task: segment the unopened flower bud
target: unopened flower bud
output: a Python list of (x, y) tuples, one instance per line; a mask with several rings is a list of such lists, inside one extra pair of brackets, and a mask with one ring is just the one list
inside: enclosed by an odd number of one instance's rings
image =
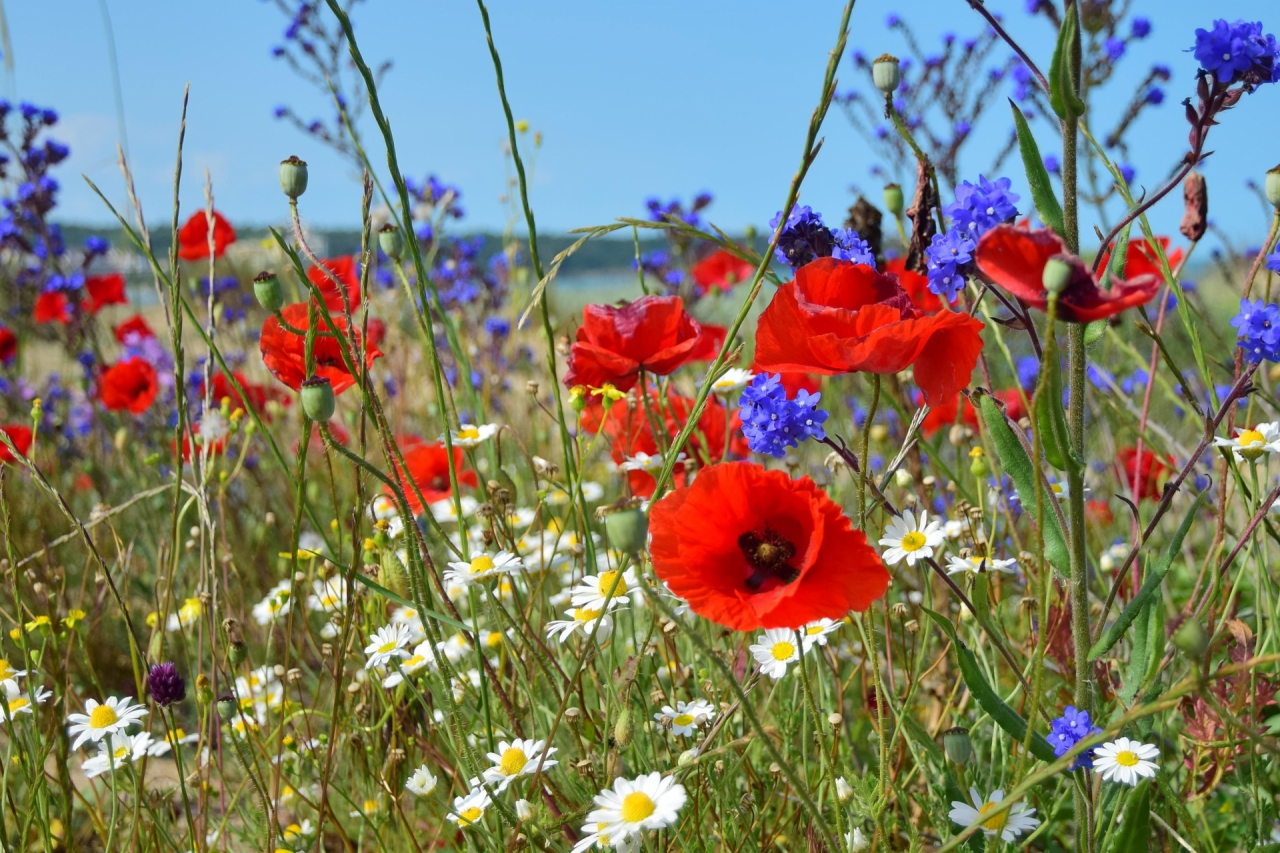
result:
[(233, 640), (228, 647), (227, 654), (227, 658), (232, 667), (238, 667), (247, 657), (247, 648), (245, 644), (242, 640)]
[(835, 786), (837, 798), (839, 802), (844, 803), (849, 801), (853, 794), (853, 790), (851, 786), (844, 777), (838, 777), (835, 781)]
[(691, 765), (697, 760), (699, 752), (697, 748), (692, 748), (682, 752), (678, 758), (677, 763), (679, 767), (686, 767)]
[(1204, 655), (1209, 645), (1209, 638), (1203, 626), (1197, 621), (1193, 619), (1184, 623), (1173, 636), (1173, 641), (1176, 647), (1192, 658), (1197, 659)]
[(197, 701), (202, 705), (207, 705), (212, 699), (212, 690), (210, 680), (207, 675), (202, 673), (197, 676), (195, 683)]
[(1046, 291), (1050, 294), (1056, 295), (1064, 292), (1071, 280), (1073, 271), (1070, 263), (1064, 258), (1060, 256), (1053, 256), (1047, 261), (1042, 273), (1042, 283)]
[(619, 749), (624, 749), (630, 745), (634, 734), (633, 717), (631, 709), (628, 707), (623, 709), (616, 721), (613, 732), (613, 738), (614, 742)]
[(404, 247), (403, 237), (399, 229), (391, 223), (387, 223), (379, 230), (378, 239), (380, 250), (390, 258), (397, 261), (401, 259)]
[(908, 488), (913, 484), (914, 479), (910, 471), (904, 468), (899, 468), (894, 473), (895, 483), (902, 488)]
[(280, 186), (287, 197), (294, 201), (306, 191), (308, 182), (307, 164), (295, 155), (291, 155), (288, 159), (281, 162), (279, 172)]
[(336, 401), (331, 382), (327, 377), (312, 376), (302, 382), (301, 387), (302, 406), (305, 413), (311, 419), (320, 423), (327, 423), (335, 413)]
[(254, 294), (259, 304), (268, 312), (274, 314), (284, 306), (284, 297), (281, 285), (277, 276), (273, 272), (264, 271), (255, 276), (253, 283)]
[(529, 800), (525, 799), (516, 800), (515, 807), (515, 811), (518, 819), (522, 821), (528, 821), (533, 815), (533, 807)]
[(1277, 165), (1266, 173), (1264, 184), (1264, 193), (1268, 202), (1278, 209), (1280, 209), (1280, 165)]
[(971, 463), (970, 468), (970, 473), (976, 477), (983, 477), (990, 473), (990, 466), (985, 457), (983, 448), (975, 446), (970, 452)]
[(887, 96), (891, 96), (898, 87), (901, 81), (900, 60), (886, 52), (874, 60), (872, 66), (873, 82), (876, 88)]
[(904, 197), (902, 187), (892, 183), (885, 186), (883, 192), (883, 202), (886, 210), (892, 215), (896, 217), (902, 215), (904, 208)]
[(943, 736), (943, 742), (944, 750), (948, 758), (957, 765), (965, 765), (972, 759), (973, 753), (972, 743), (968, 729), (963, 727), (955, 727), (946, 731)]

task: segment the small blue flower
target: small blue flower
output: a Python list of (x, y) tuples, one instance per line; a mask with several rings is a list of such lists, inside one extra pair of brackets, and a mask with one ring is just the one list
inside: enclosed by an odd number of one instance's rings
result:
[(968, 233), (956, 227), (943, 234), (935, 234), (926, 250), (928, 285), (930, 291), (946, 298), (949, 303), (954, 302), (958, 293), (966, 286), (968, 273), (971, 269), (976, 242)]
[(1280, 66), (1277, 62), (1277, 42), (1272, 34), (1263, 34), (1261, 22), (1249, 22), (1238, 20), (1229, 24), (1224, 18), (1215, 20), (1211, 30), (1199, 29), (1195, 31), (1196, 41), (1192, 49), (1202, 68), (1213, 74), (1219, 83), (1226, 84), (1244, 80), (1249, 89), (1261, 83), (1274, 82), (1280, 72)]
[(1121, 38), (1112, 37), (1105, 40), (1104, 44), (1104, 48), (1110, 61), (1114, 63), (1122, 57), (1126, 48), (1125, 42)]
[(1132, 20), (1131, 31), (1132, 37), (1136, 39), (1144, 39), (1150, 34), (1152, 27), (1150, 20), (1144, 17), (1137, 17)]
[(1131, 164), (1119, 164), (1119, 170), (1123, 179), (1126, 184), (1132, 184), (1133, 181), (1136, 175), (1136, 171)]
[(1061, 168), (1060, 159), (1054, 153), (1044, 156), (1043, 161), (1046, 171), (1052, 174), (1060, 174)]
[[(1082, 740), (1102, 732), (1100, 728), (1094, 726), (1088, 712), (1069, 705), (1064, 710), (1062, 715), (1051, 722), (1051, 729), (1048, 740), (1054, 751), (1056, 756), (1060, 757), (1066, 754)], [(1086, 752), (1078, 756), (1071, 769), (1092, 768), (1092, 752)]]
[(975, 240), (992, 228), (1017, 216), (1018, 210), (1015, 204), (1020, 197), (1010, 191), (1012, 181), (1004, 176), (992, 181), (980, 175), (978, 185), (963, 180), (956, 188), (955, 201), (943, 211), (950, 216), (955, 225), (965, 230)]
[(1273, 272), (1280, 272), (1280, 250), (1279, 250), (1266, 256), (1265, 261), (1265, 265), (1267, 269)]
[(1153, 105), (1160, 105), (1163, 101), (1165, 97), (1164, 91), (1158, 87), (1153, 87), (1146, 93), (1145, 100), (1146, 102)]
[(781, 375), (763, 373), (756, 376), (744, 390), (739, 402), (744, 434), (752, 451), (780, 458), (785, 456), (787, 449), (797, 447), (801, 441), (811, 438), (823, 441), (826, 437), (823, 425), (828, 416), (827, 412), (817, 408), (821, 393), (813, 394), (801, 389), (794, 400), (789, 400), (781, 383)]
[(1239, 337), (1238, 344), (1252, 363), (1258, 363), (1263, 360), (1280, 361), (1280, 307), (1273, 303), (1265, 303), (1260, 299), (1252, 302), (1247, 299), (1241, 299), (1240, 312), (1229, 323), (1237, 329)]

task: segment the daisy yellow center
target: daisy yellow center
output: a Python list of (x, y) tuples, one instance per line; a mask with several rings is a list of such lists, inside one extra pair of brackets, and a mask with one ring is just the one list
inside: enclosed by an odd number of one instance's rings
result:
[(809, 626), (806, 630), (806, 635), (811, 636), (817, 635), (822, 633), (826, 629), (820, 625), (816, 625), (814, 626)]
[(598, 587), (599, 591), (602, 596), (608, 596), (611, 592), (614, 597), (620, 596), (626, 593), (627, 589), (625, 578), (619, 571), (606, 571), (599, 574)]
[(114, 759), (123, 759), (127, 757), (129, 753), (129, 747), (122, 746), (117, 748), (114, 752)]
[(425, 657), (421, 655), (414, 655), (404, 661), (403, 666), (406, 668), (416, 667), (422, 665), (425, 661)]
[(376, 801), (372, 800), (364, 800), (363, 808), (366, 813), (373, 812), (377, 811), (378, 806)]
[(1240, 432), (1238, 436), (1238, 443), (1242, 446), (1249, 446), (1257, 444), (1263, 444), (1265, 440), (1263, 436), (1258, 430), (1247, 429)]
[(653, 800), (645, 793), (637, 791), (627, 795), (623, 800), (621, 808), (621, 816), (623, 821), (629, 823), (637, 823), (643, 821), (654, 813), (656, 806)]
[(114, 708), (109, 705), (104, 704), (98, 706), (90, 713), (89, 720), (89, 727), (96, 729), (100, 729), (108, 727), (118, 722), (119, 718)]
[(8, 703), (8, 708), (10, 712), (16, 712), (26, 708), (29, 704), (29, 700), (24, 697), (19, 697), (12, 700)]
[(466, 440), (475, 440), (480, 438), (480, 433), (479, 429), (473, 426), (467, 426), (458, 431), (458, 438)]
[(337, 597), (333, 595), (325, 595), (320, 600), (322, 607), (331, 608), (337, 603)]
[(902, 537), (900, 547), (905, 551), (910, 552), (914, 552), (924, 547), (927, 540), (923, 533), (916, 531), (911, 531)]
[(464, 826), (471, 824), (478, 820), (482, 816), (483, 810), (479, 807), (473, 806), (459, 813), (459, 823)]
[(528, 757), (522, 749), (515, 747), (511, 747), (503, 752), (499, 765), (499, 771), (505, 776), (513, 776), (519, 774), (528, 762)]
[[(983, 821), (982, 826), (987, 830), (995, 832), (1002, 830), (1007, 822), (1008, 813), (1007, 811)], [(989, 812), (995, 809), (999, 804), (994, 802), (985, 802), (979, 809), (979, 815), (984, 816)]]
[(379, 653), (388, 653), (397, 649), (399, 644), (395, 641), (390, 641), (381, 645), (378, 649)]
[(488, 555), (481, 555), (474, 558), (470, 561), (470, 574), (477, 574), (489, 571), (494, 568), (494, 561)]
[(502, 645), (502, 634), (495, 632), (488, 634), (485, 643), (491, 648), (496, 648)]
[(782, 641), (774, 644), (771, 650), (772, 657), (778, 661), (785, 661), (790, 659), (795, 653), (795, 646), (791, 643), (786, 641)]
[(585, 608), (576, 608), (573, 613), (576, 622), (588, 622), (594, 620), (600, 616), (601, 610)]
[(179, 614), (181, 620), (189, 622), (199, 617), (201, 610), (201, 605), (199, 599), (191, 598), (187, 598), (180, 609)]
[(292, 824), (285, 828), (282, 834), (285, 840), (291, 841), (300, 838), (302, 834), (301, 827), (297, 824)]
[(1118, 765), (1126, 767), (1132, 767), (1138, 764), (1140, 759), (1136, 753), (1130, 750), (1122, 750), (1115, 756), (1115, 760)]
[(0, 658), (0, 680), (3, 680), (12, 678), (15, 672), (10, 665), (7, 660)]
[(694, 722), (694, 717), (687, 713), (683, 713), (674, 717), (673, 721), (676, 725), (683, 726), (688, 726)]
[(1060, 483), (1050, 483), (1050, 490), (1057, 494), (1062, 494), (1064, 490)]

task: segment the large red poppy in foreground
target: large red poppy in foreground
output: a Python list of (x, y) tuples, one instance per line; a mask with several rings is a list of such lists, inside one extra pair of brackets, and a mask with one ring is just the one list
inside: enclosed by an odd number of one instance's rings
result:
[(99, 394), (103, 404), (108, 410), (117, 411), (126, 410), (134, 414), (141, 414), (149, 408), (159, 390), (158, 376), (153, 366), (141, 357), (130, 357), (105, 369), (99, 380)]
[(679, 297), (649, 295), (623, 306), (587, 305), (584, 309), (583, 321), (571, 350), (565, 380), (565, 385), (598, 388), (609, 382), (624, 392), (635, 386), (641, 369), (660, 375), (669, 374), (688, 361), (697, 353), (702, 336), (702, 326), (684, 310), (683, 301)]
[(885, 265), (885, 272), (897, 277), (900, 285), (907, 293), (916, 307), (927, 313), (932, 314), (944, 309), (944, 303), (940, 297), (928, 289), (929, 280), (926, 275), (907, 268), (905, 255), (888, 260)]
[(351, 255), (321, 260), (323, 267), (313, 266), (307, 270), (308, 279), (321, 293), (327, 306), (335, 316), (344, 311), (342, 292), (332, 279), (336, 278), (346, 292), (352, 311), (360, 305), (361, 299), (359, 280), (355, 258)]
[[(286, 330), (273, 315), (265, 321), (260, 338), (260, 348), (265, 365), (278, 380), (296, 391), (307, 377), (305, 361), (305, 337)], [(355, 379), (347, 369), (342, 358), (341, 346), (336, 338), (327, 334), (328, 326), (323, 319), (318, 319), (318, 333), (315, 339), (313, 352), (316, 362), (316, 375), (330, 379), (335, 394), (340, 394), (355, 383)], [(304, 302), (283, 307), (281, 314), (289, 325), (300, 330), (306, 330), (309, 325), (308, 305)], [(383, 354), (371, 344), (365, 351), (367, 366)], [(346, 333), (346, 321), (342, 316), (334, 316), (334, 324), (339, 331)], [(355, 343), (359, 344), (359, 332), (355, 331)]]
[[(192, 215), (181, 228), (178, 234), (179, 246), (178, 255), (180, 259), (190, 261), (209, 258), (209, 220), (205, 211), (201, 210)], [(229, 245), (236, 241), (236, 233), (231, 224), (219, 212), (213, 211), (213, 243), (214, 257), (221, 257)]]
[[(0, 426), (0, 430), (6, 434), (20, 454), (26, 456), (32, 442), (33, 432), (31, 428), (25, 425), (12, 424)], [(14, 456), (6, 445), (0, 442), (0, 463), (9, 463), (15, 461)]]
[[(401, 440), (408, 479), (398, 469), (397, 474), (413, 513), (422, 513), (424, 506), (410, 484), (410, 477), (428, 504), (451, 497), (452, 492), (449, 473), (448, 454), (443, 442), (425, 443), (415, 438), (408, 441)], [(462, 470), (463, 449), (455, 447), (453, 453), (454, 474), (459, 484), (474, 487), (478, 482), (476, 473), (471, 470)], [(392, 494), (391, 488), (383, 486), (388, 495)]]
[(913, 366), (915, 379), (931, 407), (951, 399), (968, 384), (982, 346), (980, 334), (984, 324), (969, 315), (945, 310), (929, 316), (916, 307), (894, 276), (877, 273), (872, 267), (832, 258), (821, 258), (798, 269), (794, 279), (781, 287), (758, 321), (756, 363), (769, 372), (807, 372), (833, 374), (862, 371), (889, 375)]
[(690, 272), (696, 285), (704, 292), (708, 290), (715, 289), (728, 293), (737, 285), (751, 279), (755, 272), (755, 265), (738, 257), (723, 249), (718, 249), (706, 258), (694, 265)]
[(1161, 283), (1159, 278), (1147, 273), (1126, 281), (1112, 280), (1111, 290), (1101, 290), (1083, 260), (1069, 252), (1063, 240), (1050, 229), (1031, 230), (1000, 224), (987, 232), (979, 242), (975, 257), (978, 269), (987, 277), (1012, 295), (1041, 311), (1046, 310), (1048, 295), (1043, 283), (1043, 272), (1048, 261), (1056, 256), (1070, 266), (1070, 279), (1058, 299), (1057, 318), (1070, 322), (1085, 323), (1110, 317), (1126, 309), (1147, 303), (1155, 296)]
[(698, 614), (731, 629), (744, 631), (762, 628), (796, 628), (820, 618), (841, 618), (851, 610), (864, 610), (885, 592), (890, 576), (862, 531), (854, 530), (837, 505), (807, 477), (795, 481), (788, 474), (748, 462), (732, 462), (705, 468), (690, 486), (672, 492), (651, 507), (652, 559), (656, 574)]

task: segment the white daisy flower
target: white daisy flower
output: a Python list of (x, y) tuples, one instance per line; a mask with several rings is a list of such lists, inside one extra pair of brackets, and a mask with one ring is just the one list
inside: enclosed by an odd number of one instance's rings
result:
[(604, 790), (593, 798), (597, 806), (588, 815), (582, 831), (607, 836), (615, 846), (623, 839), (638, 835), (645, 830), (659, 830), (674, 824), (687, 799), (686, 790), (671, 777), (663, 778), (660, 773), (654, 772), (631, 780), (621, 777), (615, 780), (613, 788)]
[[(609, 825), (602, 823), (598, 823), (593, 831), (583, 837), (572, 849), (571, 853), (582, 853), (594, 849), (611, 853), (640, 853), (642, 846), (642, 840), (639, 834), (630, 835), (619, 839), (615, 842), (608, 834), (602, 831)], [(583, 826), (583, 832), (588, 832), (590, 825)]]
[(437, 646), (437, 651), (443, 653), (449, 662), (455, 664), (462, 660), (472, 649), (472, 645), (462, 633), (458, 632), (440, 642)]
[(1256, 460), (1265, 454), (1280, 452), (1280, 423), (1272, 422), (1259, 424), (1252, 429), (1236, 427), (1236, 436), (1232, 438), (1218, 437), (1214, 438), (1214, 447), (1230, 447), (1236, 462)]
[[(515, 739), (510, 742), (500, 741), (495, 752), (486, 754), (493, 766), (485, 769), (482, 774), (485, 781), (492, 785), (498, 793), (504, 792), (515, 778), (535, 773), (541, 763), (543, 771), (559, 763), (549, 757), (558, 751), (556, 747), (546, 747), (545, 741)], [(544, 747), (546, 759), (543, 760)]]
[(605, 610), (607, 601), (610, 610), (630, 602), (627, 592), (629, 587), (638, 587), (638, 582), (633, 569), (629, 568), (623, 572), (613, 570), (605, 571), (595, 575), (586, 575), (571, 591), (571, 601), (574, 606), (591, 610)]
[(416, 646), (410, 656), (401, 660), (398, 668), (386, 676), (382, 683), (385, 688), (390, 689), (403, 682), (406, 676), (414, 674), (428, 666), (435, 666), (437, 662), (435, 653), (429, 641), (423, 641)]
[(1099, 566), (1102, 571), (1107, 572), (1111, 572), (1125, 560), (1128, 555), (1129, 547), (1122, 539), (1117, 541), (1099, 555)]
[(72, 750), (78, 749), (86, 740), (98, 742), (108, 735), (124, 732), (126, 728), (141, 721), (148, 713), (145, 705), (130, 705), (132, 697), (118, 698), (109, 696), (105, 703), (101, 703), (91, 698), (85, 703), (85, 713), (73, 713), (68, 716), (68, 735), (77, 735), (71, 746)]
[(1141, 778), (1153, 778), (1159, 768), (1155, 760), (1159, 755), (1159, 750), (1156, 746), (1142, 743), (1125, 737), (1121, 737), (1114, 741), (1108, 742), (1096, 748), (1093, 753), (1093, 765), (1096, 772), (1100, 773), (1103, 780), (1114, 781), (1136, 787)]
[(953, 519), (945, 521), (944, 528), (944, 534), (947, 539), (954, 540), (959, 539), (964, 533), (967, 528), (966, 524), (962, 521)]
[(24, 713), (33, 714), (33, 704), (41, 704), (52, 695), (51, 691), (41, 686), (32, 687), (30, 693), (23, 691), (15, 679), (5, 679), (0, 685), (3, 689), (4, 695), (0, 700), (4, 702), (4, 710), (6, 718), (12, 718), (18, 714)]
[(490, 439), (498, 432), (499, 427), (495, 424), (476, 425), (463, 423), (458, 430), (451, 431), (452, 444), (456, 447), (473, 448)]
[[(549, 638), (559, 633), (558, 642), (563, 643), (577, 631), (581, 631), (584, 637), (588, 637), (595, 631), (596, 641), (602, 643), (610, 636), (613, 625), (612, 617), (600, 610), (581, 607), (576, 607), (564, 612), (571, 618), (567, 620), (551, 620), (546, 625), (546, 632)], [(601, 621), (598, 630), (594, 627), (597, 620)]]
[(405, 789), (416, 796), (427, 796), (436, 788), (438, 781), (436, 776), (431, 773), (427, 765), (422, 765), (406, 780)]
[(860, 828), (854, 827), (851, 831), (845, 834), (845, 841), (848, 853), (860, 853), (868, 848), (870, 842)]
[(492, 800), (488, 792), (483, 788), (477, 787), (464, 796), (455, 797), (453, 801), (452, 810), (447, 816), (449, 820), (464, 828), (481, 820), (486, 810), (491, 805)]
[[(112, 734), (100, 743), (98, 754), (86, 759), (82, 764), (82, 770), (87, 778), (93, 778), (112, 771), (152, 753), (153, 739), (149, 733), (143, 732), (131, 736)], [(167, 751), (168, 744), (163, 744)]]
[(474, 556), (468, 561), (454, 561), (447, 563), (448, 567), (443, 574), (445, 582), (465, 586), (473, 582), (500, 574), (524, 569), (523, 564), (519, 557), (509, 551), (502, 551), (494, 555), (480, 553)]
[(801, 650), (797, 646), (797, 639), (794, 631), (789, 629), (773, 628), (765, 631), (759, 638), (756, 644), (751, 645), (749, 649), (763, 673), (777, 680), (785, 676), (789, 663), (799, 660)]
[(971, 787), (969, 792), (973, 805), (960, 801), (952, 801), (949, 816), (952, 821), (963, 827), (980, 824), (986, 837), (998, 835), (1004, 842), (1013, 842), (1020, 834), (1032, 830), (1042, 822), (1034, 816), (1036, 810), (1022, 803), (997, 816), (986, 818), (987, 814), (997, 808), (1004, 798), (1004, 790), (996, 789), (985, 800), (980, 797), (977, 789)]
[(315, 827), (309, 819), (304, 819), (299, 823), (290, 824), (281, 830), (281, 840), (291, 845), (297, 845), (312, 837), (315, 833)]
[[(439, 522), (452, 521), (456, 522), (458, 518), (458, 508), (451, 497), (430, 503), (429, 508), (434, 518)], [(477, 500), (473, 497), (465, 495), (460, 497), (459, 502), (461, 506), (462, 517), (466, 518), (474, 514), (479, 505)]]
[(259, 626), (265, 626), (276, 621), (282, 616), (287, 615), (291, 608), (292, 581), (283, 580), (270, 590), (265, 597), (252, 608), (252, 615)]
[(807, 624), (801, 628), (803, 651), (808, 652), (814, 645), (827, 646), (827, 635), (837, 631), (843, 625), (842, 621), (834, 620), (827, 618), (823, 618)]
[(729, 368), (712, 385), (711, 391), (718, 395), (728, 396), (742, 390), (754, 378), (754, 374), (749, 370), (740, 368)]
[(1017, 571), (1017, 561), (1013, 559), (1001, 560), (985, 556), (973, 555), (967, 558), (953, 555), (949, 557), (946, 569), (948, 574), (952, 575), (968, 572), (979, 574), (994, 571), (1013, 574)]
[[(601, 484), (591, 481), (582, 481), (581, 487), (584, 499), (588, 502), (598, 501), (604, 495), (604, 490)], [(558, 506), (570, 503), (570, 494), (564, 490), (556, 488), (549, 491), (545, 499), (546, 504), (553, 506)]]
[[(1048, 487), (1050, 491), (1060, 502), (1064, 502), (1068, 500), (1070, 492), (1068, 482), (1055, 478), (1048, 483)], [(1089, 494), (1091, 490), (1087, 485), (1084, 489), (1084, 494)]]
[(661, 713), (654, 714), (655, 721), (662, 721), (664, 717), (669, 718), (672, 734), (683, 737), (695, 735), (701, 725), (713, 719), (717, 712), (708, 700), (698, 699), (690, 702), (677, 701), (675, 707), (669, 706), (663, 706)]
[(166, 631), (175, 632), (193, 625), (200, 619), (202, 608), (200, 598), (186, 598), (178, 611), (169, 615), (166, 621)]
[[(635, 456), (625, 457), (619, 468), (625, 471), (641, 471), (656, 475), (661, 471), (664, 465), (664, 457), (660, 453), (651, 455), (644, 452), (638, 452)], [(686, 454), (680, 453), (677, 457), (677, 463), (683, 462), (687, 460)]]
[(914, 566), (917, 561), (935, 556), (933, 551), (941, 546), (945, 537), (940, 521), (929, 522), (927, 511), (921, 510), (918, 525), (912, 510), (905, 510), (901, 516), (891, 519), (884, 536), (879, 540), (879, 544), (887, 548), (883, 555), (884, 562), (892, 566), (906, 559), (908, 566)]
[(6, 681), (9, 680), (16, 680), (27, 675), (27, 670), (14, 670), (9, 662), (5, 658), (0, 658), (0, 680)]
[(344, 610), (346, 606), (346, 593), (344, 579), (337, 574), (327, 579), (316, 579), (313, 584), (313, 593), (308, 597), (307, 602), (308, 609), (314, 612), (321, 612), (330, 613)]
[(402, 624), (389, 624), (377, 630), (370, 638), (370, 642), (364, 651), (369, 658), (364, 669), (369, 670), (388, 665), (393, 658), (409, 658), (410, 654), (405, 647), (410, 643), (410, 633), (408, 627)]

